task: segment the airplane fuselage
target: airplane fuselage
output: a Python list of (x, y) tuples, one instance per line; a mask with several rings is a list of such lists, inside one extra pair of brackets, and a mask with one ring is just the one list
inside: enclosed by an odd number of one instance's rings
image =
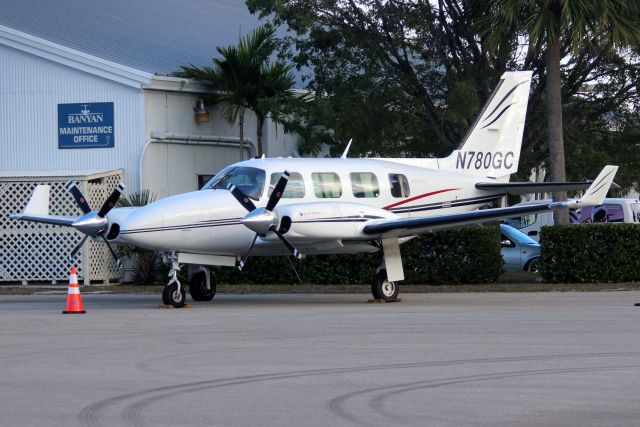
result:
[[(119, 233), (114, 241), (162, 251), (188, 252), (206, 254), (240, 256), (247, 252), (255, 233), (240, 222), (247, 212), (226, 189), (226, 181), (211, 188), (226, 173), (238, 171), (230, 180), (251, 197), (257, 207), (266, 205), (271, 190), (284, 169), (292, 173), (288, 184), (276, 210), (283, 212), (299, 204), (303, 210), (291, 217), (294, 224), (288, 237), (293, 241), (299, 236), (301, 252), (309, 254), (316, 253), (359, 252), (378, 249), (361, 239), (349, 239), (362, 222), (372, 219), (425, 216), (473, 210), (499, 199), (502, 195), (474, 188), (476, 183), (488, 180), (474, 176), (394, 162), (392, 159), (334, 159), (279, 158), (275, 159), (254, 159), (234, 164), (224, 169), (201, 190), (169, 197), (121, 215), (114, 209), (110, 215), (111, 226), (118, 223)], [(257, 239), (255, 255), (275, 255), (288, 253), (274, 235)], [(257, 183), (247, 182), (259, 174)]]

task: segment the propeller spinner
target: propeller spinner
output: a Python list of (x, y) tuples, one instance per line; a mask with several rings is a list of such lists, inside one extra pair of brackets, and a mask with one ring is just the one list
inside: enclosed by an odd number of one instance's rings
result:
[(239, 263), (239, 269), (242, 270), (252, 251), (258, 236), (264, 236), (270, 232), (274, 233), (291, 253), (295, 257), (299, 259), (303, 256), (300, 253), (284, 236), (277, 228), (279, 220), (276, 214), (273, 210), (281, 198), (288, 181), (290, 173), (285, 170), (276, 185), (265, 207), (257, 208), (247, 195), (244, 194), (238, 187), (232, 184), (227, 188), (236, 199), (248, 212), (241, 221), (245, 226), (256, 233), (247, 254)]
[(116, 262), (116, 269), (121, 269), (121, 263), (117, 255), (106, 238), (105, 233), (107, 231), (108, 223), (106, 216), (109, 211), (113, 208), (124, 190), (124, 184), (119, 184), (105, 201), (99, 211), (92, 211), (88, 203), (75, 182), (71, 181), (67, 185), (68, 190), (70, 191), (78, 205), (84, 214), (70, 225), (85, 235), (83, 239), (76, 245), (69, 255), (69, 260), (72, 260), (75, 255), (83, 245), (88, 237), (96, 238), (100, 236), (106, 244), (112, 256)]

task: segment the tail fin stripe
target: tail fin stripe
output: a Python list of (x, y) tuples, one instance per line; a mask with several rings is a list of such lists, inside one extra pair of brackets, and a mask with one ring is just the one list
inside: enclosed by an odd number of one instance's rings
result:
[(485, 129), (487, 127), (491, 125), (499, 119), (503, 113), (513, 105), (516, 103), (511, 103), (500, 112), (492, 121), (481, 128), (481, 129)]
[(607, 184), (608, 183), (603, 183), (603, 184), (593, 190), (592, 192), (594, 192), (594, 193), (601, 189), (601, 188)]
[(489, 119), (495, 112), (505, 101), (517, 88), (520, 85), (527, 82), (521, 82), (513, 87), (502, 99), (496, 106), (491, 113), (487, 115), (485, 121)]
[[(602, 181), (606, 180), (609, 175), (614, 172), (613, 170), (611, 171), (602, 178), (599, 182), (595, 184), (596, 186), (601, 184), (599, 183), (602, 183)], [(600, 188), (599, 186), (598, 189)]]

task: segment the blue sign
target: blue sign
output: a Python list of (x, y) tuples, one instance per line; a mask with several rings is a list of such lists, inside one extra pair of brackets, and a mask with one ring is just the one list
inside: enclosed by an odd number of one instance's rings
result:
[(114, 147), (114, 102), (104, 102), (102, 103), (90, 103), (58, 104), (58, 149), (64, 149), (87, 148), (109, 148)]

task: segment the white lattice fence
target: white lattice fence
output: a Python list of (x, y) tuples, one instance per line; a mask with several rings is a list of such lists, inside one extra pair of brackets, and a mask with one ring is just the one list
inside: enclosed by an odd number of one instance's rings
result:
[[(26, 177), (22, 179), (0, 177), (0, 281), (9, 282), (45, 282), (60, 281), (64, 283), (68, 278), (70, 264), (67, 259), (69, 253), (82, 238), (82, 234), (69, 227), (55, 226), (30, 222), (10, 220), (8, 215), (22, 211), (36, 185), (47, 184), (51, 186), (49, 212), (53, 215), (78, 216), (82, 214), (75, 201), (65, 186), (69, 180), (75, 180), (92, 208), (97, 210), (122, 178), (122, 170), (97, 175), (49, 177)], [(74, 262), (80, 277), (84, 278), (87, 272), (91, 281), (108, 281), (119, 278), (114, 263), (105, 244), (89, 239), (75, 257)]]

